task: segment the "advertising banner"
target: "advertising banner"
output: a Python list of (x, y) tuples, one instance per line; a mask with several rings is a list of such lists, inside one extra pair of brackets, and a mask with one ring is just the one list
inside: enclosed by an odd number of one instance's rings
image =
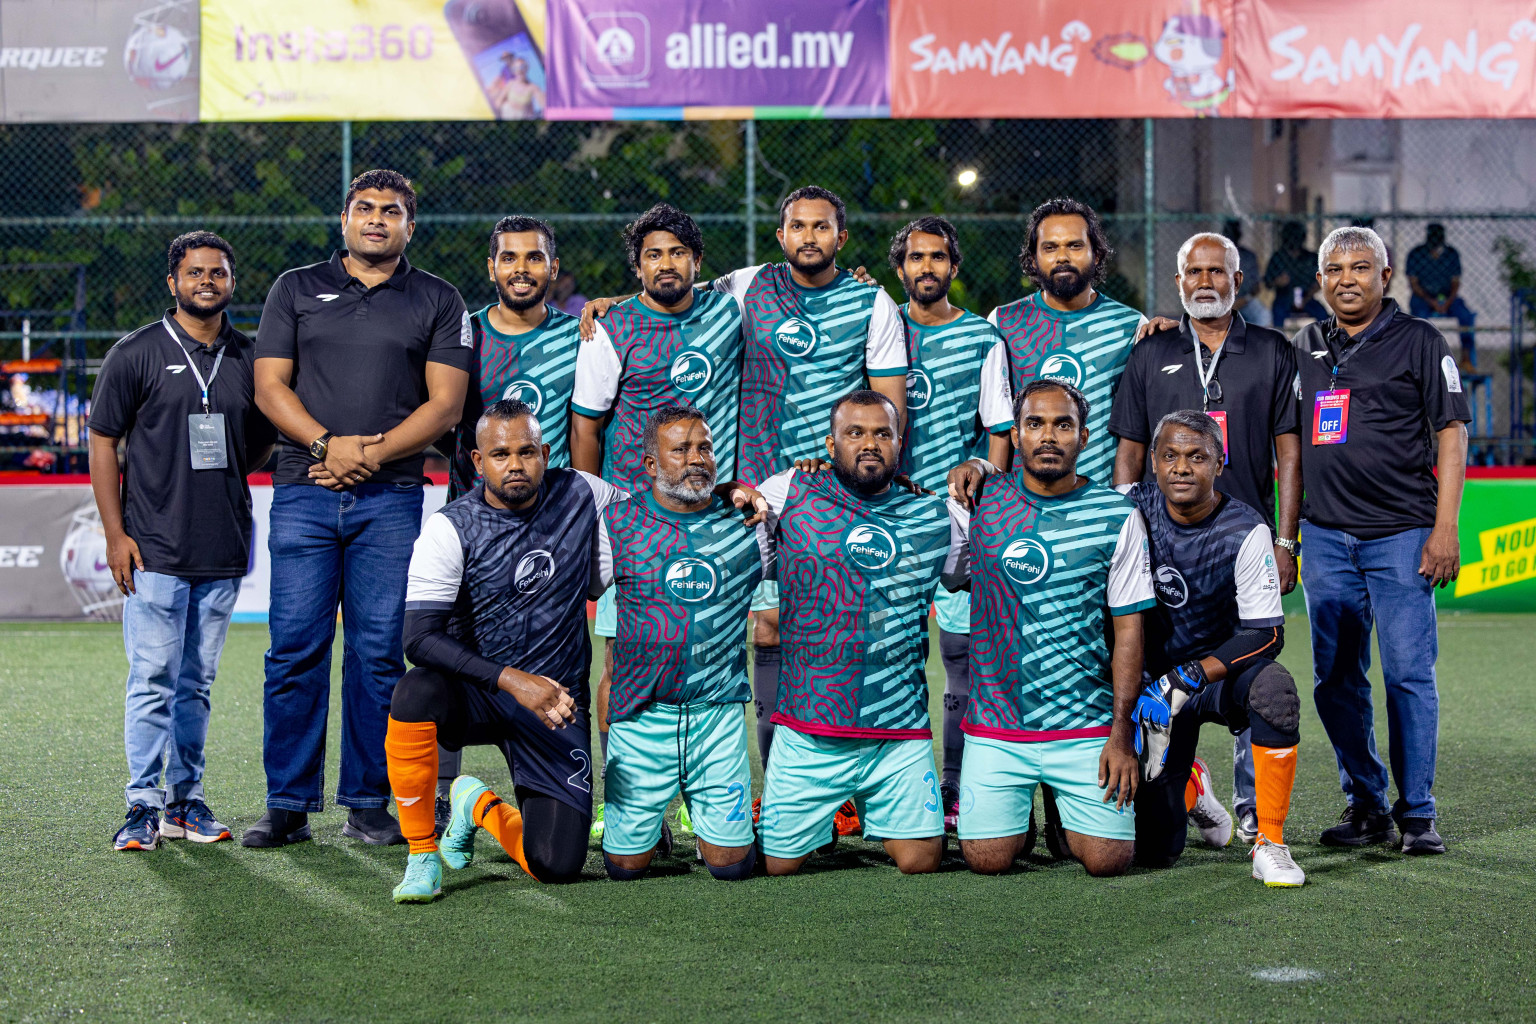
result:
[(0, 0), (0, 119), (6, 122), (71, 121), (112, 122), (195, 121), (199, 117), (199, 20), (197, 0)]
[(549, 0), (549, 118), (577, 119), (790, 116), (888, 117), (887, 80), (888, 21), (886, 0), (782, 0), (773, 4), (712, 0)]
[(1234, 113), (1236, 80), (1230, 33), (1232, 3), (1227, 0), (1149, 0), (1133, 4), (1120, 0), (969, 0), (965, 3), (935, 3), (930, 0), (891, 0), (891, 115), (918, 118), (951, 117), (1069, 118), (1229, 116)]
[(201, 117), (212, 122), (307, 119), (412, 120), (537, 119), (544, 113), (544, 0), (352, 0), (346, 3), (316, 3), (311, 0), (203, 0), (202, 12), (203, 62)]
[(1367, 4), (1341, 4), (1331, 0), (1238, 0), (1234, 13), (1240, 117), (1450, 118), (1536, 117), (1536, 3), (1531, 0), (1490, 0), (1448, 5), (1437, 0), (1376, 0)]

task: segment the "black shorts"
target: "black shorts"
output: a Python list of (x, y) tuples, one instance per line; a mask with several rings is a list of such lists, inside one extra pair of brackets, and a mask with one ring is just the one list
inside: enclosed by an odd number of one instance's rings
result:
[(414, 720), (430, 719), (438, 725), (438, 744), (448, 751), (474, 745), (491, 745), (501, 748), (516, 788), (550, 796), (589, 816), (592, 810), (591, 782), (593, 773), (589, 718), (586, 708), (578, 703), (574, 721), (561, 728), (552, 730), (505, 691), (490, 692), (474, 684), (421, 667), (411, 669), (396, 687), (395, 707), (428, 708), (427, 713), (411, 715)]

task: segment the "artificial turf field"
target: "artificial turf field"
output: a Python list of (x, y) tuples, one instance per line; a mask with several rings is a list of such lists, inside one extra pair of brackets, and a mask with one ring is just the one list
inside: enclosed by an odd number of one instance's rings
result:
[[(1536, 617), (1469, 616), (1441, 619), (1442, 726), (1437, 794), (1448, 856), (1412, 860), (1390, 851), (1336, 852), (1314, 842), (1343, 806), (1333, 760), (1309, 700), (1304, 699), (1302, 761), (1287, 834), (1309, 881), (1301, 890), (1269, 890), (1250, 878), (1243, 846), (1216, 851), (1193, 845), (1175, 870), (1093, 881), (1075, 865), (1034, 858), (1000, 879), (970, 876), (953, 852), (938, 876), (900, 877), (876, 846), (844, 839), (833, 857), (812, 860), (801, 877), (717, 883), (693, 859), (689, 837), (652, 878), (622, 885), (606, 881), (595, 844), (580, 884), (550, 888), (531, 881), (482, 833), (475, 865), (445, 878), (444, 897), (430, 906), (395, 906), (388, 897), (404, 866), (405, 848), (374, 848), (340, 837), (341, 808), (311, 817), (316, 839), (281, 851), (173, 842), (150, 854), (113, 853), (109, 842), (123, 815), (122, 691), (125, 663), (117, 626), (0, 626), (0, 1020), (365, 1021), (570, 1020), (635, 1021), (838, 1020), (1219, 1021), (1528, 1021), (1536, 1018), (1536, 838), (1531, 751), (1536, 742)], [(233, 626), (214, 694), (207, 777), (209, 803), (237, 835), (262, 812), (261, 691), (264, 627)], [(1306, 623), (1292, 616), (1283, 660), (1302, 681), (1310, 678)], [(1230, 738), (1208, 727), (1201, 750), (1228, 798)], [(507, 781), (498, 752), (470, 749), (464, 770)], [(943, 681), (936, 654), (929, 668), (935, 720)], [(334, 785), (339, 719), (333, 702), (329, 785)], [(1381, 749), (1386, 721), (1377, 679)]]

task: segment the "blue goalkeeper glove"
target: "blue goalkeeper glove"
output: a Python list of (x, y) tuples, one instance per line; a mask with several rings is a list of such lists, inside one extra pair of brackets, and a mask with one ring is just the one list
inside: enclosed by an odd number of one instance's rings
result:
[(1208, 678), (1198, 660), (1181, 664), (1148, 684), (1142, 692), (1133, 710), (1132, 721), (1135, 728), (1133, 742), (1144, 780), (1149, 782), (1157, 778), (1162, 772), (1171, 738), (1172, 721), (1190, 695), (1206, 684)]

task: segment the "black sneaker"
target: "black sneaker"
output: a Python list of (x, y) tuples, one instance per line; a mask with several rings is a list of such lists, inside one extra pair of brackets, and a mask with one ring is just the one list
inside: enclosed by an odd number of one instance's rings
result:
[(668, 857), (672, 856), (675, 845), (672, 829), (664, 817), (662, 824), (661, 834), (654, 850), (655, 854), (662, 857)]
[(441, 838), (447, 829), (452, 813), (452, 805), (449, 799), (441, 795), (436, 797), (434, 807), (434, 822), (436, 838)]
[(957, 833), (958, 829), (959, 799), (959, 790), (957, 785), (946, 783), (941, 786), (940, 792), (944, 818), (944, 830), (948, 833)]
[(1340, 847), (1354, 847), (1379, 844), (1394, 845), (1398, 842), (1398, 832), (1390, 815), (1386, 813), (1373, 813), (1352, 807), (1346, 807), (1337, 824), (1324, 831), (1318, 840), (1322, 845)]
[(1413, 817), (1404, 817), (1401, 822), (1401, 845), (1403, 854), (1412, 856), (1445, 854), (1446, 845), (1436, 829), (1434, 819)]
[(241, 843), (245, 847), (268, 848), (278, 847), (309, 840), (311, 833), (307, 820), (307, 814), (274, 808), (269, 808), (256, 824), (246, 829), (242, 836)]
[(342, 834), (351, 838), (359, 839), (370, 845), (400, 845), (406, 842), (396, 819), (384, 808), (351, 809), (346, 823), (342, 826)]

